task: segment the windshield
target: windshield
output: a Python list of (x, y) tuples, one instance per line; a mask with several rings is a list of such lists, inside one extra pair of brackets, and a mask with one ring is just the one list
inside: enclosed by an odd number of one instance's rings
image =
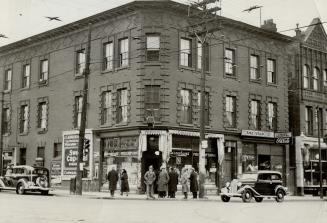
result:
[(48, 171), (45, 169), (40, 169), (36, 168), (33, 170), (33, 174), (42, 175), (48, 175)]
[(244, 181), (247, 180), (252, 180), (256, 181), (257, 179), (258, 174), (256, 173), (244, 173), (246, 174), (242, 174), (239, 178), (239, 179)]

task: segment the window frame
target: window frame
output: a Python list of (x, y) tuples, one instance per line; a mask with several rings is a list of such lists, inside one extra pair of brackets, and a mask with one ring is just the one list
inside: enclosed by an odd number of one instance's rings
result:
[(327, 69), (324, 69), (323, 72), (323, 85), (326, 89), (327, 87)]
[[(268, 114), (268, 129), (273, 131), (277, 131), (277, 103), (273, 102), (268, 102), (267, 106)], [(272, 107), (272, 111), (271, 109)]]
[[(112, 106), (113, 108), (112, 100), (112, 96), (113, 96), (111, 91), (103, 91), (101, 95), (101, 125), (111, 125), (112, 123)], [(107, 98), (108, 95), (108, 100)], [(106, 103), (109, 102), (108, 104)]]
[(58, 158), (56, 157), (60, 158), (59, 157), (61, 158), (62, 154), (62, 143), (58, 142), (56, 143), (54, 143), (53, 146), (53, 158)]
[(38, 113), (37, 128), (44, 130), (47, 129), (48, 123), (48, 103), (45, 101), (41, 101), (39, 102), (38, 103)]
[[(114, 69), (114, 42), (112, 41), (107, 42), (103, 43), (102, 48), (103, 46), (103, 68), (102, 66), (103, 71), (109, 71)], [(108, 52), (108, 56), (107, 54)], [(108, 65), (109, 63), (109, 67)], [(110, 47), (107, 47), (108, 46)]]
[[(37, 149), (37, 156), (35, 157), (39, 158), (43, 158), (41, 159), (45, 160), (45, 146), (38, 146)], [(41, 150), (43, 154), (41, 154), (42, 156), (41, 155), (40, 157)]]
[(80, 128), (81, 120), (82, 108), (83, 100), (83, 96), (81, 95), (77, 95), (76, 97), (75, 95), (74, 101), (75, 99), (74, 104), (74, 128)]
[[(22, 72), (23, 70), (22, 77), (22, 88), (25, 89), (30, 87), (30, 83), (31, 71), (31, 64), (24, 64), (23, 67)], [(26, 72), (27, 70), (26, 68), (28, 67), (28, 72)], [(28, 75), (25, 74), (29, 73), (28, 74)]]
[[(254, 99), (249, 103), (251, 103), (250, 108), (251, 125), (255, 130), (261, 130), (261, 117), (260, 101), (258, 100), (254, 100)], [(254, 104), (256, 105), (256, 109), (254, 110)], [(253, 112), (255, 111), (255, 113)]]
[[(160, 107), (160, 102), (161, 96), (160, 98), (161, 90), (161, 86), (159, 85), (145, 85), (144, 88), (144, 109), (145, 117), (152, 116), (154, 117), (155, 121), (159, 122), (161, 118)], [(148, 94), (148, 98), (147, 96)]]
[[(260, 56), (255, 54), (251, 54), (250, 57), (250, 80), (253, 81), (259, 81), (261, 80), (260, 69)], [(255, 58), (255, 65), (253, 59)]]
[[(123, 124), (127, 123), (128, 119), (128, 92), (127, 88), (122, 88), (117, 90), (117, 106), (116, 123), (119, 124)], [(124, 97), (126, 97), (125, 99), (124, 101)]]
[(306, 64), (304, 64), (303, 67), (303, 89), (308, 89), (310, 85), (310, 77), (309, 79), (310, 73), (310, 67)]
[[(44, 59), (40, 60), (40, 68), (39, 79), (39, 83), (43, 83), (48, 81), (49, 75), (49, 59), (45, 58), (47, 59)], [(44, 66), (44, 63), (46, 63), (46, 66)], [(43, 69), (45, 68), (46, 70)]]
[[(159, 34), (147, 34), (146, 37), (146, 58), (147, 62), (156, 62), (160, 61), (160, 51), (161, 43), (160, 41), (161, 39)], [(157, 45), (159, 46), (150, 47), (148, 47), (154, 44), (150, 42), (149, 41), (150, 38), (157, 38), (157, 42), (153, 45)], [(154, 57), (154, 59), (151, 58)]]
[(318, 67), (314, 67), (313, 71), (312, 80), (312, 89), (316, 91), (320, 90), (319, 89), (319, 85), (320, 73), (320, 69)]
[(10, 92), (12, 88), (12, 79), (13, 73), (12, 68), (7, 68), (9, 69), (5, 69), (4, 87), (4, 92)]
[[(209, 92), (205, 92), (205, 96), (204, 111), (204, 121), (206, 126), (209, 126), (210, 124), (210, 111), (209, 104), (210, 100), (209, 99), (210, 96)], [(199, 114), (199, 119), (200, 121), (201, 111), (201, 91), (199, 91), (197, 96), (198, 100), (198, 105), (197, 103)]]
[(29, 111), (30, 109), (28, 104), (21, 104), (20, 107), (20, 120), (19, 133), (22, 134), (26, 134), (28, 133), (29, 117)]
[[(192, 68), (192, 39), (181, 37), (180, 40), (180, 51), (179, 55), (180, 59), (179, 60), (179, 64), (180, 66)], [(183, 44), (183, 41), (185, 41), (184, 43), (188, 42), (189, 48), (187, 49), (181, 48), (186, 44)]]
[(118, 40), (118, 67), (121, 68), (128, 67), (129, 65), (129, 37), (123, 37)]
[(75, 69), (75, 74), (76, 76), (80, 76), (84, 74), (86, 66), (86, 52), (85, 48), (83, 48), (76, 51), (76, 58), (75, 62), (76, 60)]
[(308, 136), (312, 136), (313, 134), (313, 120), (314, 122), (313, 117), (314, 119), (313, 114), (313, 107), (309, 106), (306, 106), (305, 109), (305, 129), (306, 133)]
[[(232, 128), (236, 128), (236, 97), (234, 96), (228, 95), (226, 96), (225, 97), (225, 113), (227, 122), (227, 127)], [(232, 110), (230, 110), (230, 108), (232, 105)], [(230, 120), (229, 121), (229, 116), (232, 119)], [(228, 103), (231, 101), (232, 103), (233, 104)], [(231, 120), (232, 122), (232, 123), (230, 122)], [(232, 100), (228, 100), (229, 99), (230, 99)]]
[[(180, 90), (181, 102), (181, 123), (186, 124), (192, 124), (192, 91), (188, 89), (182, 89)], [(183, 95), (182, 91), (183, 92), (187, 92), (187, 95)], [(183, 100), (187, 98), (188, 98), (187, 101)]]
[(3, 107), (2, 110), (2, 135), (6, 135), (10, 133), (10, 128), (11, 116), (11, 112), (10, 107)]
[(276, 60), (271, 58), (268, 58), (267, 61), (267, 83), (270, 84), (277, 84), (277, 74), (276, 69), (277, 67)]
[[(225, 48), (224, 53), (224, 72), (226, 76), (231, 77), (236, 77), (235, 60), (236, 62), (236, 50), (231, 48)], [(232, 73), (227, 72), (230, 70), (232, 70)], [(231, 57), (230, 59), (230, 54), (227, 52), (231, 52)]]

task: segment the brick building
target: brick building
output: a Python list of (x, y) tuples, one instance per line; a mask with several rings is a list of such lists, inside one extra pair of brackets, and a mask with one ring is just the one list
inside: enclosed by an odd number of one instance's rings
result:
[(281, 171), (288, 183), (289, 144), (276, 144), (275, 132), (287, 133), (289, 129), (288, 116), (288, 86), (286, 49), (292, 38), (277, 33), (272, 20), (268, 21), (260, 28), (226, 18), (220, 17), (221, 28), (209, 41), (206, 52), (201, 52), (201, 46), (188, 30), (187, 6), (167, 0), (136, 1), (8, 45), (0, 48), (0, 75), (3, 89), (2, 130), (5, 162), (33, 164), (38, 156), (46, 167), (61, 169), (62, 179), (69, 179), (74, 173), (74, 156), (76, 149), (76, 132), (80, 123), (81, 93), (83, 85), (82, 71), (85, 65), (85, 51), (88, 24), (92, 22), (91, 65), (90, 69), (87, 126), (87, 132), (91, 144), (84, 176), (96, 180), (104, 177), (107, 170), (114, 164), (119, 169), (125, 168), (129, 174), (130, 184), (142, 187), (141, 177), (150, 164), (157, 169), (163, 164), (175, 166), (179, 169), (192, 166), (198, 169), (200, 77), (201, 58), (206, 57), (207, 80), (205, 110), (206, 132), (209, 142), (206, 151), (206, 181), (208, 185), (217, 185), (220, 172), (221, 184), (243, 172), (256, 169), (272, 169)]
[(327, 134), (327, 36), (319, 18), (315, 18), (307, 29), (303, 32), (296, 30), (295, 40), (290, 48), (291, 58), (289, 77), (290, 91), (289, 110), (290, 108), (290, 127), (295, 139), (291, 152), (292, 156), (291, 169), (295, 168), (296, 185), (298, 194), (318, 192), (319, 184), (319, 168), (318, 129), (318, 122), (320, 131), (322, 154), (321, 158), (323, 165), (323, 187), (327, 189), (327, 177), (326, 173), (327, 167), (326, 163), (327, 159), (327, 146), (321, 138)]

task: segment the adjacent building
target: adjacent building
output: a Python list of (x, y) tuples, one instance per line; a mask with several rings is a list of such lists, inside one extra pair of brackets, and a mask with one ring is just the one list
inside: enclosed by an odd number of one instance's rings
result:
[(260, 28), (222, 17), (217, 24), (220, 28), (209, 40), (205, 52), (201, 51), (201, 45), (189, 28), (188, 6), (168, 0), (136, 1), (8, 45), (0, 48), (0, 78), (3, 95), (2, 114), (2, 132), (5, 163), (30, 164), (37, 163), (51, 168), (51, 172), (65, 180), (74, 176), (76, 167), (76, 136), (80, 123), (88, 24), (92, 22), (91, 60), (87, 114), (87, 150), (84, 155), (85, 179), (103, 184), (106, 172), (113, 166), (128, 171), (130, 184), (142, 190), (143, 174), (151, 164), (158, 170), (161, 165), (175, 166), (180, 170), (185, 167), (198, 168), (199, 152), (199, 132), (201, 59), (205, 57), (206, 80), (205, 111), (206, 135), (208, 142), (206, 153), (206, 183), (214, 188), (244, 172), (259, 169), (279, 170), (283, 173), (285, 184), (289, 184), (289, 143), (285, 138), (289, 137), (288, 65), (287, 46), (293, 41), (290, 37), (277, 33), (275, 24), (270, 19)]
[(327, 36), (319, 18), (315, 18), (307, 29), (302, 33), (298, 28), (296, 31), (295, 41), (290, 48), (290, 70), (289, 75), (290, 93), (289, 107), (290, 113), (290, 129), (294, 136), (294, 141), (291, 151), (291, 170), (295, 170), (295, 183), (298, 194), (311, 193), (317, 193), (320, 184), (319, 157), (319, 145), (318, 140), (320, 137), (320, 142), (322, 167), (323, 186), (325, 191), (327, 188), (327, 144), (322, 140), (327, 134)]

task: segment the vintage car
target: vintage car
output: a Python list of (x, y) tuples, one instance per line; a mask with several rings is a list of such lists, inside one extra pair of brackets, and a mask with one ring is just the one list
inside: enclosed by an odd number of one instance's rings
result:
[(282, 176), (280, 172), (274, 171), (258, 171), (256, 172), (244, 173), (237, 179), (232, 180), (232, 182), (227, 182), (225, 187), (221, 189), (221, 198), (223, 202), (229, 202), (231, 197), (238, 197), (242, 198), (243, 202), (250, 202), (253, 197), (256, 202), (262, 202), (264, 198), (274, 198), (278, 202), (282, 202), (284, 199), (284, 197), (287, 193), (287, 188), (282, 185)]
[(23, 165), (7, 167), (6, 173), (4, 177), (0, 177), (0, 190), (15, 190), (17, 194), (23, 194), (28, 191), (35, 192), (41, 192), (41, 194), (46, 195), (48, 194), (50, 189), (49, 178), (49, 173), (48, 169), (42, 167), (38, 167)]

